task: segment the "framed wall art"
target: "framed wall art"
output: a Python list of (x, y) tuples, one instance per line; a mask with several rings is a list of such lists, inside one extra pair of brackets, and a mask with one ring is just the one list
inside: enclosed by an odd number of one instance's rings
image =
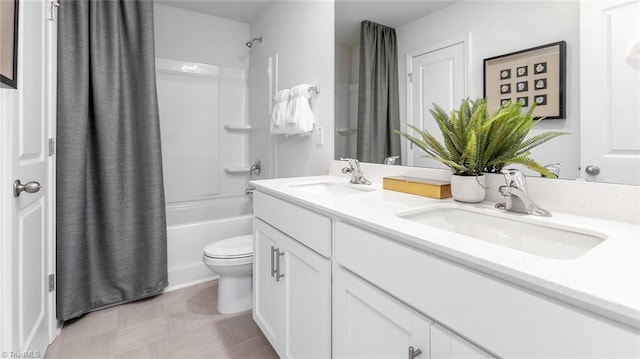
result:
[(535, 103), (534, 115), (538, 118), (553, 119), (560, 119), (565, 118), (566, 104), (566, 41), (561, 41), (532, 48), (490, 58), (484, 59), (484, 97), (488, 99), (488, 107), (491, 112), (508, 101), (519, 102), (526, 111)]
[(19, 0), (8, 1), (4, 0), (0, 2), (0, 86), (17, 89), (17, 61), (18, 29), (18, 14)]

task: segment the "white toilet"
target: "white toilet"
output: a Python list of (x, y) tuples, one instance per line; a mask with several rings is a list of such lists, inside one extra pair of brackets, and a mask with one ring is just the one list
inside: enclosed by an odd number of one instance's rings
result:
[(220, 313), (227, 314), (239, 312), (251, 309), (252, 305), (252, 276), (253, 254), (253, 235), (244, 235), (225, 239), (212, 243), (204, 248), (203, 259), (204, 264), (211, 270), (219, 275), (217, 308)]

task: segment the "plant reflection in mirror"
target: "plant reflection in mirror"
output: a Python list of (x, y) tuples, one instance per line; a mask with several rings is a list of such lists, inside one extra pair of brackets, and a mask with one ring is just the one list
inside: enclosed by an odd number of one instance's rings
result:
[(427, 153), (424, 157), (434, 159), (449, 167), (457, 175), (478, 175), (483, 172), (498, 173), (507, 164), (520, 164), (547, 177), (556, 178), (552, 173), (530, 157), (530, 150), (558, 136), (568, 134), (565, 132), (549, 131), (527, 138), (527, 134), (541, 119), (535, 120), (533, 114), (535, 105), (522, 114), (522, 106), (518, 103), (507, 102), (490, 115), (487, 109), (487, 101), (484, 97), (471, 102), (467, 97), (458, 110), (453, 110), (449, 116), (441, 107), (434, 104), (434, 109), (430, 110), (445, 140), (441, 142), (428, 132), (407, 124), (419, 136), (414, 136), (401, 131), (395, 131)]

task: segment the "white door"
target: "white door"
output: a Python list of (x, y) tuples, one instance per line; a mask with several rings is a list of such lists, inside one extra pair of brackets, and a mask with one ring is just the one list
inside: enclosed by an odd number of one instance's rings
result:
[(437, 324), (433, 323), (431, 327), (431, 338), (430, 342), (431, 346), (430, 351), (430, 359), (484, 359), (495, 358), (474, 345)]
[(429, 358), (429, 329), (431, 321), (415, 312), (389, 296), (343, 269), (334, 270), (333, 297), (333, 358), (339, 359), (346, 358), (361, 358), (365, 359), (382, 358), (407, 358), (412, 346), (415, 359), (424, 359)]
[(293, 239), (288, 238), (286, 252), (284, 260), (285, 298), (285, 357), (295, 359), (329, 358), (331, 351), (330, 331), (331, 327), (331, 264), (329, 260), (314, 252)]
[[(430, 112), (434, 103), (441, 107), (448, 112), (460, 105), (461, 101), (466, 95), (467, 60), (466, 56), (466, 40), (457, 40), (443, 46), (439, 46), (425, 52), (409, 56), (409, 61), (407, 70), (409, 82), (407, 98), (408, 102), (408, 123), (422, 130), (426, 130), (438, 139), (442, 141), (442, 136), (438, 127)], [(409, 144), (407, 155), (407, 164), (411, 166), (446, 168), (439, 162), (421, 157), (426, 154), (416, 146)], [(408, 133), (412, 134), (412, 130), (407, 129)]]
[(580, 1), (581, 25), (580, 57), (581, 101), (581, 177), (598, 182), (610, 182), (640, 185), (640, 69), (634, 69), (627, 61), (627, 49), (634, 44), (640, 48), (640, 1), (619, 0), (609, 1)]
[(281, 257), (277, 253), (284, 253), (287, 237), (277, 230), (266, 223), (256, 218), (254, 222), (254, 250), (253, 283), (254, 297), (253, 318), (275, 350), (282, 356), (281, 350), (284, 336), (284, 278), (277, 278), (276, 266), (280, 260), (280, 274), (284, 270)]
[[(53, 121), (52, 71), (55, 60), (52, 56), (53, 46), (50, 37), (54, 28), (46, 18), (48, 8), (43, 1), (20, 1), (19, 15), (18, 90), (2, 89), (2, 121), (10, 121), (9, 131), (1, 136), (10, 143), (8, 153), (2, 154), (4, 168), (8, 168), (9, 176), (0, 182), (10, 184), (2, 187), (3, 194), (2, 199), (10, 203), (9, 209), (7, 237), (3, 238), (2, 269), (4, 278), (9, 278), (10, 285), (3, 286), (3, 321), (4, 331), (2, 344), (16, 355), (31, 351), (43, 354), (54, 334), (53, 303), (53, 292), (49, 292), (48, 275), (52, 269), (53, 248), (51, 234), (54, 189), (53, 177), (48, 175), (52, 165), (48, 151), (48, 139), (53, 129), (49, 124)], [(21, 192), (19, 196), (14, 197), (12, 185), (18, 179), (23, 184), (33, 181), (37, 182), (43, 187), (34, 193)], [(33, 182), (29, 187), (31, 192), (38, 188)]]

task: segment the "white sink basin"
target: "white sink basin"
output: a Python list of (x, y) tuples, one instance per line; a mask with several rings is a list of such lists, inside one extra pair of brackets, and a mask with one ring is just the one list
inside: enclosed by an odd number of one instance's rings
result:
[(444, 230), (544, 257), (556, 259), (575, 259), (582, 255), (604, 241), (607, 237), (602, 234), (571, 227), (560, 228), (552, 227), (544, 223), (532, 223), (518, 219), (516, 215), (506, 213), (505, 217), (453, 207), (434, 208), (397, 214), (401, 218), (435, 227)]
[(340, 196), (361, 193), (368, 192), (376, 189), (369, 187), (365, 187), (364, 185), (348, 184), (343, 184), (327, 182), (323, 182), (321, 183), (297, 184), (289, 185), (289, 187), (299, 189), (311, 193), (318, 195), (323, 195)]

